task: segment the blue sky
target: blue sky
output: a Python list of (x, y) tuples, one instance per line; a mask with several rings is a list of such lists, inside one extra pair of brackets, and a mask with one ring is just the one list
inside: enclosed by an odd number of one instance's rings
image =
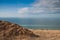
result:
[(13, 17), (26, 18), (31, 18), (34, 17), (32, 18), (40, 17), (38, 18), (43, 17), (60, 17), (60, 1), (58, 0), (0, 0), (0, 17)]

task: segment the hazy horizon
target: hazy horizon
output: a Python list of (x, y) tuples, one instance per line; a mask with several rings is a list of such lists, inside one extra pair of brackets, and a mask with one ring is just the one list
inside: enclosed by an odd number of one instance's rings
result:
[(24, 27), (24, 28), (35, 29), (59, 29), (60, 31), (60, 18), (0, 18), (0, 20), (7, 21), (12, 23), (17, 24)]

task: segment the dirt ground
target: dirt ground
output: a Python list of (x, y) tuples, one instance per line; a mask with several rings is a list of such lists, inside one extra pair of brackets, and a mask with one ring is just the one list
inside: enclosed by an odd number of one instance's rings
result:
[(19, 40), (60, 40), (60, 30), (30, 30), (34, 32), (32, 33), (36, 33), (35, 34), (40, 36), (38, 37), (29, 37), (25, 38), (27, 37), (20, 39), (16, 39)]
[(60, 40), (60, 30), (31, 30), (36, 34), (40, 36), (40, 37), (34, 39), (37, 40)]
[[(22, 38), (22, 36), (14, 36), (9, 39), (10, 40), (60, 40), (60, 30), (32, 30), (30, 29), (33, 33), (39, 36), (40, 37), (36, 37), (32, 36), (34, 37), (24, 36), (24, 34)], [(3, 40), (8, 40), (6, 39), (0, 39)], [(7, 38), (8, 38), (8, 37), (7, 36)]]

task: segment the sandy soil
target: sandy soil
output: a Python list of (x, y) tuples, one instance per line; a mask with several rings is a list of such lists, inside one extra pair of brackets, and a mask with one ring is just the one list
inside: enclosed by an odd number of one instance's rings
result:
[[(14, 36), (9, 39), (9, 40), (60, 40), (60, 30), (32, 30), (30, 29), (33, 33), (39, 36), (39, 37), (32, 36), (34, 37), (24, 36), (23, 34), (23, 38), (21, 35), (17, 36)], [(8, 40), (6, 39), (0, 39), (3, 40)], [(12, 38), (13, 39), (11, 39), (11, 38)]]
[(36, 33), (35, 34), (40, 36), (38, 37), (26, 37), (28, 38), (25, 37), (21, 39), (16, 39), (19, 40), (60, 40), (60, 30), (30, 30), (34, 32), (32, 33)]
[(40, 37), (35, 38), (35, 40), (60, 40), (60, 30), (31, 30), (36, 34), (40, 36)]

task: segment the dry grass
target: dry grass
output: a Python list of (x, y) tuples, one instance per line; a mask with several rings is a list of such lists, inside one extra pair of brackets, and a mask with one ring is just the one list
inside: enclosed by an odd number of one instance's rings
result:
[(31, 30), (36, 34), (40, 36), (41, 37), (36, 38), (36, 40), (60, 40), (60, 30)]
[(16, 40), (60, 40), (60, 30), (30, 30), (34, 32), (32, 33), (36, 33), (34, 34), (41, 36), (39, 37), (25, 37), (21, 39), (16, 38), (18, 39)]
[[(35, 34), (40, 36), (38, 37), (34, 37), (24, 36), (26, 35), (20, 36), (21, 35), (17, 36), (14, 36), (9, 39), (10, 40), (60, 40), (60, 30), (30, 30)], [(1, 40), (8, 40), (6, 39), (0, 39)], [(4, 38), (2, 37), (0, 37), (0, 38)], [(7, 36), (7, 38), (8, 38), (8, 37)]]

